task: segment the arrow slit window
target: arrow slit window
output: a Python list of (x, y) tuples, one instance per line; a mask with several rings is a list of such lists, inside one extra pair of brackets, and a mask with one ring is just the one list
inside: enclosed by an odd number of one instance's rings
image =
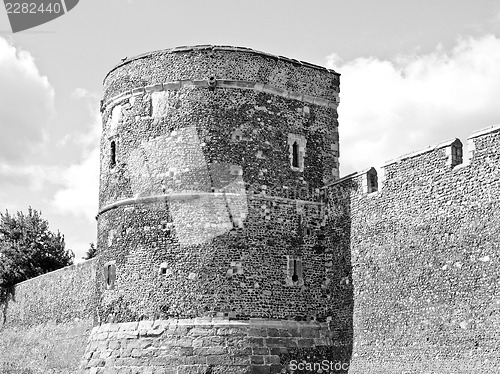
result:
[(110, 290), (114, 289), (115, 282), (116, 276), (116, 265), (115, 261), (111, 261), (104, 264), (104, 277), (106, 289)]
[(306, 153), (306, 139), (304, 136), (295, 134), (288, 134), (289, 157), (290, 161), (290, 166), (293, 171), (304, 172), (304, 160)]
[(287, 256), (286, 282), (287, 286), (303, 286), (304, 284), (303, 273), (302, 268), (302, 261), (301, 257), (295, 256)]
[(117, 141), (113, 140), (110, 145), (110, 166), (113, 167), (116, 165), (116, 142)]

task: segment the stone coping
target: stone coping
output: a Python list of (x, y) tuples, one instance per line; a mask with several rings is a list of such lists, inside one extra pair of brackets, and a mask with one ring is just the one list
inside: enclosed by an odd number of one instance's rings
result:
[[(404, 160), (422, 155), (423, 154), (442, 148), (450, 146), (455, 142), (458, 141), (460, 142), (460, 139), (456, 138), (442, 142), (434, 144), (422, 149), (409, 153), (388, 161), (381, 165), (381, 167), (385, 167)], [(486, 135), (500, 131), (500, 124), (490, 126), (473, 132), (467, 139), (470, 140)], [(333, 182), (323, 187), (323, 188), (340, 183), (344, 181), (355, 177), (367, 172), (370, 168), (363, 171), (352, 173)], [(469, 165), (460, 164), (456, 167), (462, 167)]]
[(163, 54), (169, 54), (185, 52), (208, 50), (217, 51), (217, 50), (224, 51), (249, 53), (291, 63), (297, 65), (328, 72), (337, 76), (340, 76), (340, 74), (331, 69), (303, 61), (293, 59), (282, 56), (275, 55), (245, 47), (214, 45), (197, 45), (193, 46), (180, 46), (168, 49), (158, 50), (141, 54), (130, 58), (126, 57), (122, 62), (114, 66), (105, 76), (104, 81), (106, 80), (110, 73), (118, 68), (136, 60), (151, 57), (154, 55)]
[(345, 176), (330, 183), (320, 188), (327, 188), (341, 183), (354, 178), (365, 174), (372, 170), (372, 169), (375, 170), (375, 168), (373, 167), (369, 167), (371, 168), (368, 168), (358, 172), (354, 172)]
[(16, 284), (16, 286), (34, 281), (39, 279), (43, 277), (50, 276), (59, 272), (68, 271), (70, 271), (77, 267), (81, 267), (90, 265), (92, 262), (96, 261), (96, 257), (80, 262), (75, 263), (43, 274), (37, 276), (23, 281)]
[(385, 167), (403, 161), (407, 159), (416, 157), (433, 151), (439, 149), (444, 148), (450, 146), (457, 141), (461, 143), (461, 141), (458, 138), (452, 139), (446, 141), (434, 144), (422, 149), (406, 154), (394, 159), (387, 161), (380, 166)]
[(478, 130), (472, 133), (467, 139), (471, 139), (485, 135), (495, 132), (500, 131), (500, 124), (499, 124)]

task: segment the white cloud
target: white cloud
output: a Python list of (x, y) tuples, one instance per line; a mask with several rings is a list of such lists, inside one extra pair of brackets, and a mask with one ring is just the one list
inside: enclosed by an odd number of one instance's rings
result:
[(54, 104), (54, 90), (46, 76), (41, 75), (31, 54), (15, 47), (0, 36), (0, 127), (2, 134), (0, 138), (0, 161), (17, 162), (24, 160), (35, 153), (47, 138), (46, 126), (55, 113)]
[(2, 164), (0, 164), (0, 187), (4, 187), (5, 185), (20, 186), (25, 187), (34, 192), (42, 189), (46, 183), (57, 179), (60, 173), (60, 169), (54, 166), (31, 165), (25, 166)]
[(328, 66), (341, 73), (341, 87), (339, 113), (341, 144), (341, 163), (342, 175), (371, 166), (377, 166), (390, 159), (437, 142), (457, 137), (464, 141), (472, 131), (500, 122), (500, 39), (489, 35), (479, 38), (461, 38), (450, 52), (439, 46), (431, 53), (423, 55), (397, 56), (390, 60), (382, 60), (372, 57), (343, 62), (337, 54), (328, 57)]
[(97, 211), (98, 186), (99, 182), (99, 141), (101, 126), (100, 114), (98, 108), (98, 104), (97, 95), (80, 88), (74, 91), (72, 97), (79, 100), (86, 100), (91, 120), (89, 126), (88, 132), (84, 133), (76, 133), (69, 135), (69, 140), (80, 146), (83, 151), (83, 157), (81, 161), (68, 167), (61, 171), (60, 178), (62, 181), (62, 186), (55, 194), (53, 200), (54, 207), (62, 214), (68, 214), (78, 216), (83, 216), (93, 221)]
[(62, 188), (55, 193), (53, 200), (54, 207), (62, 214), (66, 214), (78, 216), (84, 216), (91, 220), (95, 217), (97, 210), (98, 187), (99, 173), (99, 150), (96, 148), (85, 157), (81, 163), (75, 164), (63, 170), (61, 176), (63, 184)]

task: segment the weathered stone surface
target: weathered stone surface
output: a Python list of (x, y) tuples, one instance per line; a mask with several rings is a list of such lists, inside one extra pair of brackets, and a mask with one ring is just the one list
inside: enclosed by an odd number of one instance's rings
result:
[[(125, 330), (130, 333), (138, 332), (144, 326), (162, 325), (175, 326), (180, 324), (190, 329), (188, 338), (183, 330), (164, 330), (153, 337), (143, 337), (137, 334), (135, 339), (120, 339), (115, 335), (109, 335), (106, 347), (101, 343), (99, 330), (93, 333), (82, 361), (81, 367), (85, 373), (93, 367), (115, 368), (119, 370), (140, 368), (140, 374), (149, 367), (162, 368), (168, 371), (195, 372), (209, 368), (215, 369), (220, 367), (221, 373), (244, 372), (243, 368), (260, 372), (281, 372), (293, 357), (289, 352), (290, 347), (308, 347), (304, 352), (324, 352), (324, 346), (311, 345), (311, 331), (328, 331), (329, 325), (325, 323), (310, 322), (284, 323), (278, 320), (261, 319), (244, 322), (213, 317), (209, 323), (200, 319), (156, 321), (143, 321), (139, 324), (117, 323), (118, 330)], [(296, 327), (297, 336), (292, 338), (283, 338), (268, 336), (269, 332), (274, 335), (282, 335), (291, 326)], [(230, 335), (217, 335), (219, 329), (235, 332)], [(332, 360), (338, 357), (333, 351), (324, 356)], [(252, 335), (258, 330), (262, 332), (262, 338), (256, 338)], [(136, 331), (130, 329), (135, 327)]]
[[(500, 354), (495, 333), (500, 330), (499, 307), (500, 294), (497, 286), (500, 276), (498, 269), (500, 222), (498, 215), (500, 188), (500, 132), (498, 128), (475, 135), (470, 142), (469, 149), (474, 149), (474, 155), (469, 164), (453, 166), (456, 162), (450, 159), (454, 153), (450, 148), (462, 145), (456, 141), (445, 142), (402, 157), (384, 166), (382, 187), (378, 192), (366, 194), (366, 174), (357, 175), (328, 187), (327, 226), (327, 240), (335, 240), (340, 252), (351, 253), (352, 272), (346, 271), (330, 279), (332, 287), (353, 287), (355, 306), (353, 312), (353, 357), (349, 373), (492, 373), (500, 371)], [(334, 333), (331, 337), (335, 346), (341, 346)]]
[[(326, 264), (325, 248), (317, 249), (324, 215), (318, 189), (338, 176), (338, 154), (331, 155), (331, 147), (337, 136), (336, 106), (329, 106), (329, 102), (338, 95), (338, 74), (322, 68), (239, 48), (196, 48), (170, 50), (131, 61), (112, 70), (105, 79), (98, 226), (99, 267), (98, 271), (99, 319), (120, 325), (119, 331), (109, 332), (107, 339), (121, 342), (116, 354), (127, 361), (122, 366), (131, 368), (150, 355), (149, 365), (169, 367), (188, 372), (202, 370), (201, 365), (212, 365), (215, 374), (250, 366), (253, 349), (262, 349), (260, 370), (267, 371), (281, 363), (278, 355), (269, 353), (271, 347), (287, 353), (287, 347), (305, 346), (315, 350), (313, 338), (318, 337), (316, 329), (329, 330), (324, 322), (346, 305), (328, 302), (324, 289)], [(91, 342), (88, 349), (101, 350)], [(112, 274), (114, 279), (106, 281), (106, 274)], [(228, 324), (228, 317), (239, 321)], [(141, 343), (148, 338), (147, 349)]]

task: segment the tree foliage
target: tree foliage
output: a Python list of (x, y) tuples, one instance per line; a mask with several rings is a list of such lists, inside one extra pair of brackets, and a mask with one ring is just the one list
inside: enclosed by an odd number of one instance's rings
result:
[(95, 243), (90, 243), (89, 246), (89, 248), (85, 254), (85, 256), (81, 259), (88, 260), (94, 258), (97, 254), (97, 249), (94, 244)]
[(64, 237), (60, 232), (54, 233), (50, 231), (48, 222), (41, 217), (41, 213), (29, 207), (27, 215), (22, 212), (11, 215), (7, 210), (5, 214), (0, 213), (0, 293), (10, 288), (17, 283), (60, 268), (73, 263), (74, 255), (72, 251), (65, 249)]

